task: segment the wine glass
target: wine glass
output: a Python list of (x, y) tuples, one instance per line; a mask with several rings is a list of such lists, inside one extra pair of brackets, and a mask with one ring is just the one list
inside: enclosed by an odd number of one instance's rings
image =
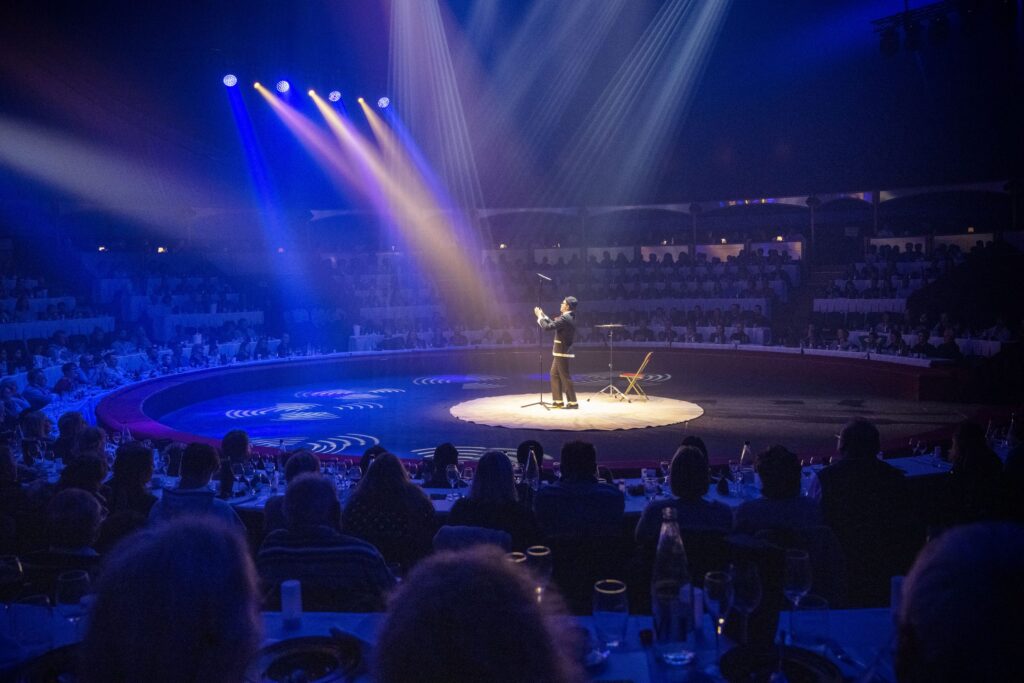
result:
[(471, 486), (472, 484), (474, 473), (473, 468), (469, 466), (464, 466), (462, 473), (462, 479), (466, 484), (467, 486)]
[(660, 469), (664, 483), (668, 483), (669, 479), (670, 469), (670, 461), (660, 461)]
[(750, 615), (755, 611), (760, 604), (762, 597), (762, 588), (757, 566), (754, 562), (746, 562), (731, 565), (731, 573), (733, 585), (734, 601), (734, 607), (744, 615), (741, 641), (747, 645), (748, 637), (748, 628)]
[(785, 562), (783, 591), (786, 598), (791, 603), (790, 618), (790, 632), (793, 628), (793, 611), (799, 607), (800, 600), (809, 592), (812, 584), (812, 571), (810, 563), (809, 554), (805, 551), (797, 549), (788, 549), (785, 553)]
[(624, 642), (629, 613), (627, 590), (626, 584), (617, 580), (607, 579), (596, 582), (594, 586), (593, 605), (592, 611), (595, 630), (598, 639), (606, 648), (616, 648)]
[(732, 607), (734, 597), (732, 577), (727, 572), (717, 571), (707, 572), (704, 578), (704, 600), (707, 611), (712, 618), (715, 635), (716, 649), (716, 660), (719, 655), (719, 637), (725, 616)]
[(86, 613), (86, 608), (82, 600), (89, 593), (90, 579), (88, 573), (82, 570), (71, 570), (60, 574), (57, 579), (56, 594), (56, 613), (69, 623), (73, 639), (76, 642), (81, 639), (81, 622)]
[(2, 555), (0, 558), (0, 603), (9, 603), (16, 600), (22, 588), (24, 576), (23, 567), (18, 557), (13, 555)]
[(452, 488), (452, 492), (447, 498), (452, 499), (456, 498), (455, 490), (459, 482), (460, 477), (457, 465), (447, 465), (445, 472), (447, 480)]

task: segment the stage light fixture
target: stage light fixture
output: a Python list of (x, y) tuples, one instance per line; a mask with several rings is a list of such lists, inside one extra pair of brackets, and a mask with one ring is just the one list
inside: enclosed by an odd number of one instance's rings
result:
[(335, 90), (330, 92), (328, 96), (328, 100), (332, 102), (336, 102), (341, 99), (341, 95), (340, 91)]
[(158, 246), (156, 250), (157, 254), (163, 254), (168, 252), (167, 248), (163, 246)]
[(777, 235), (775, 239), (776, 242), (783, 242), (784, 240), (782, 235)]
[(308, 91), (308, 95), (311, 97), (315, 96), (316, 93), (315, 92), (313, 89), (309, 89)]
[(290, 83), (286, 80), (281, 80), (276, 83), (276, 90), (281, 93), (287, 93), (290, 89)]
[(105, 252), (108, 250), (106, 246), (104, 245), (99, 245), (98, 247), (98, 251), (101, 252)]
[(238, 79), (236, 75), (230, 73), (225, 75), (222, 80), (225, 86), (229, 87), (233, 87), (237, 85)]
[(365, 101), (363, 97), (359, 97), (358, 99), (357, 97), (357, 102), (362, 103), (366, 102)]
[(381, 97), (377, 102), (378, 108), (382, 109), (386, 109), (390, 104), (390, 99), (387, 97)]

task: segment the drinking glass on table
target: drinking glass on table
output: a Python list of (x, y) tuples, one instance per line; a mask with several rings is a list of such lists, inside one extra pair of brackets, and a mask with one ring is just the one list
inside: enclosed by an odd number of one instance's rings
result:
[(56, 612), (70, 623), (74, 634), (74, 640), (79, 640), (81, 636), (80, 629), (80, 623), (86, 612), (82, 599), (88, 594), (90, 586), (90, 579), (88, 573), (82, 570), (71, 570), (60, 574), (57, 579), (56, 596)]
[(610, 579), (595, 582), (594, 586), (593, 605), (592, 611), (596, 638), (606, 647), (610, 649), (618, 647), (624, 642), (629, 613), (628, 600), (626, 589), (626, 584), (621, 581)]
[(662, 477), (665, 484), (669, 483), (670, 465), (670, 461), (661, 461), (659, 464)]
[[(785, 596), (795, 610), (799, 606), (801, 598), (809, 592), (812, 584), (812, 572), (809, 555), (806, 551), (795, 549), (788, 549), (785, 553), (785, 562), (783, 591)], [(792, 621), (792, 609), (791, 611), (791, 623)]]
[(472, 485), (473, 478), (474, 474), (473, 468), (467, 465), (463, 468), (462, 475), (462, 480), (466, 483), (467, 487)]
[(553, 571), (553, 566), (552, 553), (549, 547), (541, 545), (537, 545), (528, 547), (526, 552), (527, 558), (527, 564), (533, 572), (537, 579), (539, 587), (546, 589), (551, 579)]
[(457, 465), (448, 465), (446, 468), (446, 477), (452, 489), (452, 493), (447, 496), (451, 500), (457, 498), (455, 491), (458, 485), (460, 477)]
[(719, 638), (724, 618), (733, 605), (733, 584), (732, 577), (727, 572), (719, 571), (707, 572), (704, 578), (704, 600), (706, 609), (711, 617), (715, 634), (716, 654), (716, 661), (720, 655), (719, 646)]
[(654, 469), (643, 469), (641, 472), (645, 495), (648, 501), (652, 501), (656, 498), (658, 491), (658, 481)]
[(742, 643), (747, 644), (749, 636), (748, 629), (750, 616), (760, 604), (762, 597), (762, 588), (757, 565), (751, 561), (731, 565), (731, 575), (733, 584), (734, 602), (734, 607), (743, 614)]

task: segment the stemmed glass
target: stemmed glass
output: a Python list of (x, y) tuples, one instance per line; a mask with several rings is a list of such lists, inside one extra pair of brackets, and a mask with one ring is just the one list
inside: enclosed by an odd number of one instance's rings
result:
[(753, 561), (731, 565), (731, 572), (733, 587), (735, 608), (743, 614), (742, 642), (747, 645), (749, 620), (750, 616), (760, 604), (762, 597), (762, 588), (757, 566)]
[(724, 618), (732, 606), (734, 597), (732, 577), (727, 572), (717, 571), (707, 572), (704, 578), (704, 600), (706, 609), (712, 618), (715, 635), (716, 651), (716, 661), (720, 654), (719, 645), (719, 638)]
[(71, 570), (60, 574), (57, 579), (56, 596), (56, 611), (71, 624), (75, 637), (75, 641), (79, 639), (79, 625), (82, 618), (85, 614), (85, 608), (81, 600), (89, 593), (90, 581), (88, 573), (82, 570)]
[(669, 483), (670, 465), (670, 461), (660, 461), (660, 469), (664, 483)]
[(455, 491), (460, 479), (460, 477), (457, 465), (448, 465), (446, 468), (446, 477), (452, 489), (452, 493), (448, 497), (449, 500), (453, 500), (457, 497)]
[(22, 589), (24, 574), (22, 564), (17, 556), (11, 555), (2, 555), (0, 558), (0, 603), (9, 603), (15, 601)]
[(799, 602), (810, 590), (812, 583), (812, 571), (809, 558), (809, 554), (805, 551), (797, 549), (787, 549), (785, 555), (785, 563), (783, 593), (791, 605), (789, 624), (791, 634), (793, 629), (793, 611), (799, 607)]

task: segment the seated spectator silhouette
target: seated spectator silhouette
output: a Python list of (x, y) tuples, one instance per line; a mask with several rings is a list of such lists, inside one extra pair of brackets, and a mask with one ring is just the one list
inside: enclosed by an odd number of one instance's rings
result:
[(242, 465), (250, 461), (251, 455), (251, 446), (248, 435), (244, 430), (231, 430), (222, 438), (220, 453), (219, 494), (221, 498), (228, 498), (232, 497), (235, 479), (232, 467), (236, 465)]
[[(439, 444), (435, 449), (430, 470), (429, 478), (424, 476), (424, 488), (452, 488), (447, 476), (447, 467), (451, 465), (458, 467), (458, 450), (450, 443)], [(465, 487), (466, 483), (460, 480), (456, 483), (456, 487)]]
[(1009, 451), (1006, 458), (1004, 469), (1006, 477), (1007, 493), (1011, 506), (1010, 511), (1014, 519), (1020, 523), (1024, 523), (1024, 419), (1016, 419), (1009, 429), (1007, 436)]
[(38, 367), (30, 370), (27, 376), (28, 382), (25, 388), (21, 393), (22, 398), (29, 404), (28, 410), (39, 410), (50, 404), (54, 399), (54, 395), (49, 391), (46, 377), (44, 371)]
[(812, 484), (811, 496), (820, 500), (825, 523), (836, 533), (846, 557), (850, 607), (888, 604), (891, 576), (905, 573), (919, 540), (911, 520), (908, 487), (903, 473), (879, 459), (880, 437), (878, 430), (872, 422), (859, 418), (849, 423), (840, 433), (838, 446), (840, 459), (820, 471)]
[(149, 518), (151, 524), (164, 523), (179, 517), (189, 515), (201, 515), (215, 517), (237, 529), (243, 529), (242, 522), (233, 508), (225, 501), (217, 498), (210, 486), (212, 475), (219, 470), (220, 463), (216, 450), (210, 445), (196, 442), (188, 445), (182, 455), (180, 467), (180, 479), (177, 487), (163, 490), (162, 497), (152, 507)]
[(592, 444), (579, 440), (567, 442), (561, 450), (561, 480), (540, 488), (534, 496), (533, 506), (535, 517), (542, 532), (548, 536), (600, 536), (610, 533), (616, 533), (621, 527), (624, 510), (624, 495), (615, 486), (597, 481), (596, 450)]
[(255, 568), (242, 538), (229, 527), (214, 519), (187, 518), (142, 532), (116, 549), (104, 566), (103, 576), (95, 585), (95, 598), (81, 652), (79, 676), (86, 683), (122, 681), (235, 683), (245, 679), (245, 671), (261, 645), (262, 629)]
[(359, 612), (384, 611), (385, 593), (393, 587), (394, 581), (381, 554), (369, 543), (340, 532), (341, 507), (332, 483), (318, 474), (305, 473), (300, 475), (289, 485), (283, 506), (288, 527), (268, 533), (258, 553), (256, 562), (264, 587), (265, 607), (279, 610), (281, 581), (293, 579), (301, 581), (304, 609), (312, 611), (338, 611)]
[(61, 491), (74, 488), (85, 491), (94, 496), (105, 512), (109, 511), (110, 503), (110, 488), (104, 482), (109, 472), (106, 458), (90, 453), (86, 453), (73, 458), (62, 471), (55, 487), (57, 491)]
[(7, 554), (15, 554), (19, 538), (18, 529), (19, 519), (26, 513), (28, 505), (28, 499), (24, 488), (18, 480), (18, 472), (12, 451), (8, 445), (0, 443), (0, 552)]
[(680, 529), (702, 530), (728, 532), (733, 526), (732, 510), (722, 503), (703, 500), (709, 488), (709, 469), (707, 456), (696, 446), (680, 446), (672, 458), (669, 479), (672, 492), (675, 497), (667, 500), (653, 501), (644, 509), (635, 531), (636, 540), (645, 543), (656, 542), (661, 529), (662, 510), (668, 507), (675, 507)]
[(62, 414), (57, 420), (58, 436), (53, 445), (54, 457), (67, 462), (76, 450), (78, 438), (81, 433), (88, 425), (81, 413), (76, 411), (70, 411)]
[(110, 507), (109, 514), (103, 523), (96, 547), (106, 553), (120, 540), (146, 525), (151, 510), (157, 499), (147, 488), (153, 473), (152, 450), (138, 442), (132, 441), (121, 444), (118, 449), (113, 467), (114, 474), (109, 483), (110, 493), (109, 503)]
[(761, 481), (761, 498), (744, 501), (735, 511), (735, 531), (753, 535), (763, 529), (797, 529), (821, 526), (824, 522), (818, 501), (801, 496), (801, 485), (802, 471), (798, 457), (783, 446), (776, 445), (758, 454), (755, 467)]
[(1020, 578), (1024, 573), (1024, 530), (1021, 526), (1007, 523), (968, 524), (951, 530), (927, 545), (921, 552), (903, 583), (897, 629), (898, 633), (895, 669), (900, 683), (951, 683), (965, 681), (1024, 681), (1024, 659), (1019, 654), (1024, 639), (1024, 622), (1020, 618), (1024, 605), (1024, 593), (1020, 588)]
[(935, 349), (933, 356), (937, 358), (958, 361), (962, 358), (962, 353), (956, 340), (954, 328), (948, 326), (943, 333), (943, 340)]
[[(321, 463), (318, 457), (309, 451), (299, 451), (290, 455), (284, 465), (284, 482), (289, 483), (301, 474), (308, 473), (320, 474), (321, 470)], [(267, 500), (264, 509), (264, 533), (287, 527), (283, 511), (284, 495), (274, 495)]]
[[(574, 656), (580, 645), (572, 639), (576, 630), (564, 626), (560, 599), (552, 592), (545, 593), (544, 601), (537, 601), (533, 581), (495, 549), (484, 546), (465, 551), (440, 553), (427, 559), (411, 573), (393, 598), (376, 646), (373, 673), (379, 683), (427, 681), (512, 683), (522, 681), (561, 683), (586, 680)], [(419, 644), (414, 649), (407, 646), (411, 641)]]
[(22, 557), (25, 570), (25, 577), (29, 592), (52, 595), (59, 573), (80, 569), (94, 574), (101, 558), (93, 546), (98, 537), (102, 516), (100, 504), (93, 495), (78, 489), (69, 489), (56, 494), (45, 509), (47, 549), (27, 553)]
[(1004, 519), (1009, 516), (1009, 505), (1003, 471), (1003, 463), (987, 444), (984, 431), (980, 424), (968, 420), (959, 425), (952, 441), (950, 456), (952, 467), (950, 475), (946, 478), (939, 509), (938, 526), (943, 527), (981, 521)]
[(505, 531), (512, 537), (512, 549), (521, 551), (538, 541), (539, 532), (531, 510), (525, 507), (519, 502), (509, 458), (502, 451), (489, 451), (480, 458), (468, 496), (455, 502), (448, 516), (447, 523), (451, 525), (476, 526)]
[(350, 496), (342, 515), (342, 529), (345, 533), (367, 541), (381, 552), (388, 563), (398, 563), (406, 570), (431, 551), (433, 537), (436, 530), (433, 505), (420, 487), (409, 481), (406, 470), (397, 457), (389, 452), (377, 456)]
[(365, 474), (368, 470), (370, 465), (377, 456), (388, 451), (388, 450), (379, 444), (376, 444), (366, 449), (360, 458), (359, 464), (360, 474)]

